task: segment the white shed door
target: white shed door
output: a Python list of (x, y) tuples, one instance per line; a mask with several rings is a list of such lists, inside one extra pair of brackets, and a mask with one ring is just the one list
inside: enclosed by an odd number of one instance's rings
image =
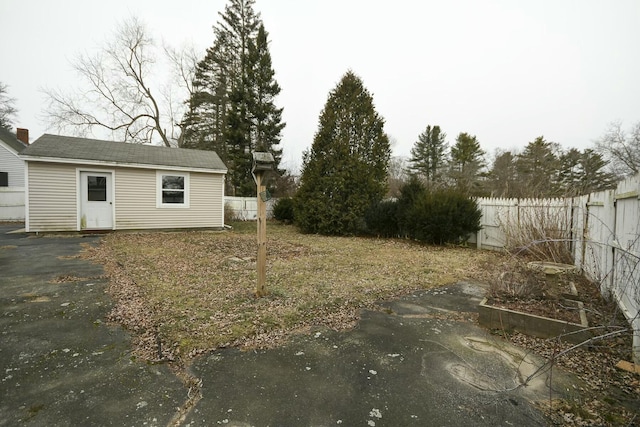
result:
[(81, 190), (81, 229), (113, 229), (113, 212), (112, 177), (111, 173), (85, 172), (80, 172)]

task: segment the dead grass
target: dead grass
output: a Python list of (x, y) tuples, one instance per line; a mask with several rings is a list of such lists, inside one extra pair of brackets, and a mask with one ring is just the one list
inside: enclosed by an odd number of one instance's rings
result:
[(377, 301), (398, 297), (409, 292), (482, 276), (486, 266), (502, 256), (498, 253), (455, 247), (424, 246), (400, 240), (330, 237), (299, 234), (294, 227), (272, 223), (268, 225), (267, 285), (268, 297), (254, 298), (256, 278), (256, 238), (255, 223), (238, 223), (232, 232), (116, 233), (106, 236), (98, 248), (87, 247), (85, 254), (103, 264), (111, 280), (111, 292), (118, 301), (110, 317), (138, 333), (142, 356), (149, 358), (187, 358), (211, 349), (230, 346), (271, 346), (292, 332), (315, 326), (324, 326), (338, 330), (353, 327), (361, 308), (374, 308)]
[[(326, 237), (299, 234), (294, 227), (268, 223), (267, 297), (256, 299), (253, 294), (255, 286), (256, 223), (235, 223), (232, 232), (116, 233), (105, 236), (97, 248), (85, 243), (83, 255), (103, 265), (110, 279), (110, 291), (116, 302), (109, 319), (122, 324), (133, 333), (136, 355), (149, 360), (176, 360), (183, 362), (204, 351), (226, 346), (267, 347), (280, 343), (292, 333), (319, 326), (342, 330), (354, 325), (362, 308), (376, 308), (376, 302), (395, 298), (418, 289), (430, 288), (466, 279), (489, 282), (504, 270), (504, 264), (511, 258), (500, 253), (455, 247), (425, 246), (401, 240)], [(545, 411), (559, 425), (633, 425), (637, 404), (629, 404), (626, 396), (637, 396), (639, 384), (637, 377), (614, 369), (614, 363), (629, 356), (616, 350), (609, 356), (595, 348), (584, 348), (568, 354), (557, 363), (583, 377), (589, 387), (575, 392), (586, 395), (579, 413), (568, 401), (556, 403)], [(557, 343), (514, 334), (508, 337), (512, 342), (548, 358), (552, 357), (559, 351)], [(625, 407), (608, 395), (613, 389), (624, 397)], [(607, 347), (629, 350), (629, 344), (615, 342)]]

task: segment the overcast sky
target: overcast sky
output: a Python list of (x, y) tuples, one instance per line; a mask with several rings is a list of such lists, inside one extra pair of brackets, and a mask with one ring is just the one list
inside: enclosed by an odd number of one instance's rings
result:
[[(320, 114), (330, 92), (348, 69), (357, 73), (373, 96), (377, 110), (386, 120), (385, 130), (394, 142), (394, 155), (408, 156), (413, 143), (428, 124), (441, 126), (451, 144), (459, 132), (475, 134), (486, 152), (492, 153), (497, 149), (520, 149), (540, 135), (565, 147), (589, 148), (613, 120), (621, 120), (625, 128), (640, 120), (640, 0), (483, 0), (432, 1), (400, 0), (256, 0), (255, 10), (261, 13), (269, 38), (276, 78), (283, 89), (276, 102), (284, 109), (283, 149), (286, 166), (299, 167), (303, 150), (311, 146)], [(227, 0), (116, 0), (102, 1), (0, 0), (0, 82), (6, 83), (19, 111), (16, 126), (30, 129), (32, 140), (49, 131), (41, 119), (44, 98), (39, 88), (72, 88), (76, 77), (69, 63), (78, 53), (89, 52), (104, 44), (119, 23), (133, 15), (140, 17), (156, 40), (176, 46), (189, 42), (202, 51), (213, 44), (213, 27)]]

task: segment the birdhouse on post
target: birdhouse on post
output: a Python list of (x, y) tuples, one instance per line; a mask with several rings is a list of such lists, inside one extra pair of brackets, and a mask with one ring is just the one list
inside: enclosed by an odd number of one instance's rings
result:
[(275, 162), (273, 155), (267, 152), (253, 152), (253, 161), (252, 174), (256, 183), (257, 189), (257, 277), (256, 296), (259, 297), (266, 295), (265, 283), (266, 277), (266, 202), (270, 197), (266, 189), (266, 174), (274, 170)]

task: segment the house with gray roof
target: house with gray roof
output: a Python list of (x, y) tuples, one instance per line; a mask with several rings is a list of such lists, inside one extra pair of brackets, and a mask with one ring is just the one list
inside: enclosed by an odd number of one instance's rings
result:
[(45, 134), (23, 150), (20, 156), (25, 162), (26, 190), (25, 228), (27, 232), (201, 228), (220, 228), (224, 226), (224, 181), (227, 170), (216, 152), (178, 148), (173, 148)]
[(24, 136), (26, 131), (26, 143), (20, 140), (16, 134), (4, 128), (0, 128), (0, 221), (23, 221), (25, 217), (25, 170), (24, 161), (19, 157), (19, 153), (27, 147), (28, 139), (28, 132), (24, 129), (19, 129)]

